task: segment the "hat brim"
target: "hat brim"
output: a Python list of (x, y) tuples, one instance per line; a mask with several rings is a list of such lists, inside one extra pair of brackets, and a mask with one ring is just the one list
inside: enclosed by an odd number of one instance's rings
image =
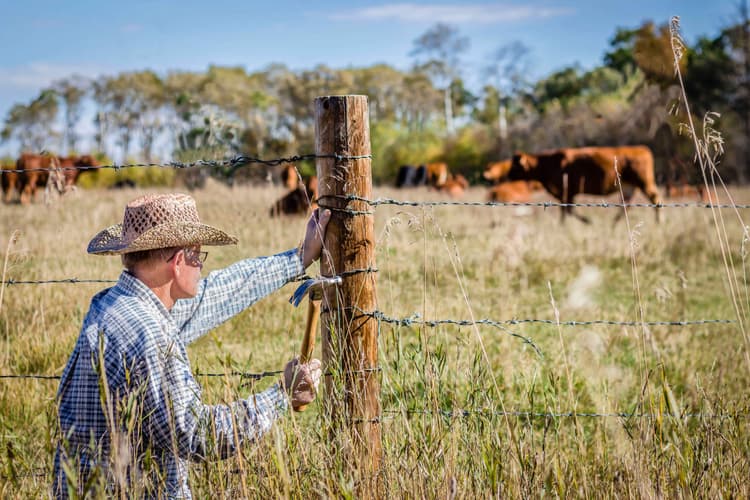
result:
[(88, 253), (98, 255), (115, 255), (162, 248), (183, 247), (199, 245), (218, 246), (236, 244), (238, 239), (217, 228), (205, 224), (193, 222), (172, 222), (159, 225), (149, 229), (130, 242), (124, 242), (122, 238), (122, 224), (117, 224), (109, 227), (100, 232), (90, 241), (87, 249)]

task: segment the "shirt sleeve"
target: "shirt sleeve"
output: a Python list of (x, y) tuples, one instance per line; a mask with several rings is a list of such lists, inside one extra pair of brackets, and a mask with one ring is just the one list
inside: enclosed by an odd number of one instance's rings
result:
[(296, 248), (276, 255), (240, 261), (224, 269), (212, 272), (200, 282), (196, 297), (177, 301), (172, 309), (171, 314), (177, 326), (180, 337), (186, 345), (193, 341), (262, 298), (278, 289), (295, 277), (301, 275), (304, 270), (301, 258)]
[(170, 452), (184, 459), (197, 460), (208, 458), (224, 458), (234, 455), (243, 444), (253, 442), (270, 430), (273, 424), (288, 408), (288, 396), (278, 383), (268, 389), (241, 400), (226, 404), (207, 405), (202, 402), (200, 388), (190, 372), (189, 365), (182, 360), (179, 354), (162, 355), (149, 356), (148, 364), (157, 365), (147, 367), (140, 379), (146, 386), (144, 397), (145, 428), (152, 446), (163, 452)]

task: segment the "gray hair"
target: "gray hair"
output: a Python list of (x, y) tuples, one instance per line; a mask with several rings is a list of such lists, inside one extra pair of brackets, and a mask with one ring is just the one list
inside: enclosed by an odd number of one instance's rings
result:
[(121, 260), (123, 265), (127, 270), (132, 272), (139, 263), (154, 260), (165, 260), (170, 258), (175, 253), (184, 247), (169, 247), (167, 248), (163, 248), (147, 250), (125, 253), (121, 255)]

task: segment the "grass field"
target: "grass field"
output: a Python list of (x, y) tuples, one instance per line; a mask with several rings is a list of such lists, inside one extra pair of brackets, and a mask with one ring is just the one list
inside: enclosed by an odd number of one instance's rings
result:
[[(750, 366), (745, 322), (750, 308), (747, 278), (747, 209), (664, 208), (658, 225), (651, 208), (630, 208), (627, 218), (612, 224), (617, 209), (578, 208), (594, 222), (587, 226), (572, 218), (561, 225), (558, 208), (468, 207), (461, 206), (411, 207), (384, 205), (375, 209), (378, 308), (388, 317), (433, 320), (480, 320), (541, 319), (553, 321), (463, 325), (448, 322), (437, 325), (381, 323), (379, 339), (383, 461), (378, 480), (384, 496), (416, 498), (559, 497), (750, 497), (750, 399), (746, 390)], [(261, 442), (228, 461), (195, 464), (190, 472), (195, 498), (357, 497), (366, 474), (327, 435), (320, 405), (316, 402), (305, 414), (290, 414)], [(125, 203), (143, 191), (81, 191), (48, 205), (0, 205), (0, 244), (5, 280), (117, 279), (120, 259), (86, 255), (84, 246), (98, 230), (119, 220)], [(0, 374), (60, 374), (75, 341), (91, 296), (108, 284), (5, 285), (0, 293)], [(0, 497), (37, 498), (47, 495), (57, 429), (54, 402), (57, 380), (0, 379)], [(298, 351), (305, 319), (305, 308), (293, 309), (287, 301), (296, 285), (290, 284), (189, 347), (193, 369), (202, 372), (277, 370)], [(268, 220), (267, 209), (281, 192), (276, 188), (210, 186), (194, 193), (202, 219), (240, 237), (236, 247), (210, 248), (205, 273), (247, 256), (265, 255), (297, 246), (305, 219)], [(255, 390), (238, 377), (201, 378), (209, 402), (229, 401)], [(427, 190), (375, 189), (374, 195), (408, 200), (445, 200)], [(616, 322), (716, 320), (733, 322), (674, 325), (624, 325)], [(750, 203), (750, 189), (731, 190), (736, 203)], [(485, 201), (485, 189), (471, 188), (464, 200)], [(604, 319), (618, 324), (567, 324)], [(270, 377), (255, 384), (258, 390), (275, 381)]]

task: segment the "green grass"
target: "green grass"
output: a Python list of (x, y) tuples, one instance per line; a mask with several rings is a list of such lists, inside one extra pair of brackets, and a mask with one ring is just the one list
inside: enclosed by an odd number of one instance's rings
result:
[[(500, 496), (747, 497), (750, 449), (747, 342), (737, 323), (678, 326), (572, 326), (524, 323), (499, 328), (488, 325), (399, 326), (381, 323), (379, 339), (383, 459), (378, 482), (383, 496), (476, 498)], [(391, 318), (454, 319), (537, 319), (637, 321), (672, 321), (745, 318), (748, 312), (743, 278), (742, 223), (728, 210), (722, 211), (733, 267), (728, 274), (708, 209), (663, 209), (666, 222), (656, 223), (651, 209), (631, 209), (628, 223), (613, 225), (614, 209), (580, 209), (593, 219), (588, 227), (571, 218), (561, 226), (557, 209), (534, 208), (531, 215), (517, 217), (512, 207), (377, 207), (375, 219), (378, 309)], [(321, 406), (316, 402), (305, 414), (290, 414), (260, 443), (227, 460), (193, 465), (191, 483), (195, 497), (360, 497), (370, 476), (348, 454), (352, 438), (345, 431), (332, 436)], [(7, 279), (117, 279), (119, 259), (85, 255), (85, 244), (98, 230), (118, 220), (132, 192), (81, 190), (50, 205), (0, 206), (0, 252), (8, 261)], [(106, 285), (88, 284), (6, 285), (0, 312), (0, 374), (59, 374), (72, 348), (91, 296)], [(0, 380), (0, 497), (37, 499), (48, 491), (56, 430), (54, 401), (56, 381)], [(306, 313), (287, 304), (295, 285), (289, 285), (190, 346), (192, 368), (204, 372), (277, 370), (299, 350)], [(210, 248), (206, 272), (247, 256), (265, 255), (296, 246), (304, 228), (304, 219), (268, 220), (267, 209), (281, 192), (270, 188), (226, 187), (212, 184), (195, 193), (202, 219), (239, 236), (239, 246)], [(246, 396), (254, 389), (238, 377), (201, 379), (207, 402), (216, 403)], [(502, 416), (501, 410), (546, 413), (646, 413), (657, 418)], [(383, 189), (374, 195), (402, 199), (444, 199), (426, 191)], [(736, 310), (729, 295), (729, 276), (737, 276), (741, 293)], [(667, 414), (739, 415), (737, 417), (673, 419)], [(750, 189), (733, 190), (737, 203), (750, 202)], [(472, 188), (465, 199), (485, 200), (484, 189)], [(528, 337), (542, 352), (538, 353), (508, 332)], [(9, 239), (15, 229), (22, 231), (6, 256)], [(262, 389), (273, 380), (261, 380), (253, 388)]]

